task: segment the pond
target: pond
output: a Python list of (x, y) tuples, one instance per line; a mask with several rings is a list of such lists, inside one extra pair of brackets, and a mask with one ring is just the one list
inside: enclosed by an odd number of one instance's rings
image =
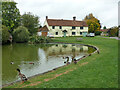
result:
[(87, 55), (95, 51), (96, 50), (91, 47), (81, 45), (65, 44), (39, 44), (35, 45), (21, 44), (13, 44), (11, 45), (3, 45), (2, 50), (2, 83), (3, 85), (6, 84), (19, 80), (18, 72), (15, 70), (18, 68), (20, 69), (22, 73), (26, 75), (28, 77), (38, 74), (40, 74), (48, 71), (61, 66), (63, 66), (65, 65), (64, 61), (67, 59), (62, 58), (68, 56), (71, 63), (72, 57), (73, 56), (77, 59), (83, 57), (81, 56)]

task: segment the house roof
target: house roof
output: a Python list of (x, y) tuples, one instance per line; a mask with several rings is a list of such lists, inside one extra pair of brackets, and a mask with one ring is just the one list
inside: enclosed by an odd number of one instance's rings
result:
[(56, 19), (47, 19), (48, 25), (51, 26), (76, 26), (81, 27), (79, 26), (88, 27), (87, 23), (84, 21), (70, 20)]
[(102, 29), (99, 31), (106, 32), (109, 30), (107, 29)]
[(38, 32), (43, 31), (49, 31), (49, 30), (46, 25), (45, 26), (39, 29)]

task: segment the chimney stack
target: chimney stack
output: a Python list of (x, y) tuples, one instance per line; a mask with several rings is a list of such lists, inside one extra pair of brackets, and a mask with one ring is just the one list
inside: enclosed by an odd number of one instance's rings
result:
[(74, 22), (76, 19), (75, 15), (73, 18)]
[(46, 16), (46, 19), (48, 19), (48, 16)]

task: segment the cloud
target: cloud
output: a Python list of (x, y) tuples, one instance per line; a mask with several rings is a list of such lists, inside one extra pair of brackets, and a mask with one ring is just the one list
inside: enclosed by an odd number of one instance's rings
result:
[(43, 25), (44, 19), (45, 21), (45, 16), (49, 16), (49, 18), (56, 19), (72, 19), (73, 16), (76, 16), (78, 20), (80, 20), (84, 19), (84, 17), (90, 13), (91, 13), (101, 21), (102, 25), (106, 25), (108, 27), (117, 26), (118, 22), (118, 1), (120, 0), (14, 0), (18, 3), (17, 6), (20, 10), (21, 14), (24, 14), (24, 12), (31, 12), (36, 15), (40, 17), (40, 20)]

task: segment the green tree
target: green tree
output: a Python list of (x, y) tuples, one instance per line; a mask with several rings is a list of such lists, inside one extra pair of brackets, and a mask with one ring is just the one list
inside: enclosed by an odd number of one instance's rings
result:
[(18, 28), (14, 30), (13, 35), (13, 39), (14, 41), (19, 43), (28, 42), (29, 38), (29, 32), (27, 28), (23, 26), (19, 26)]
[(89, 27), (89, 31), (92, 33), (94, 33), (94, 25), (91, 23)]
[(18, 27), (20, 24), (20, 14), (19, 10), (16, 6), (17, 3), (12, 1), (13, 2), (9, 1), (10, 2), (6, 1), (7, 2), (3, 1), (2, 4), (2, 25), (6, 25), (4, 26), (8, 27), (10, 33), (12, 33), (14, 29)]
[(22, 25), (26, 27), (27, 29), (28, 27), (28, 31), (29, 31), (31, 35), (36, 34), (37, 31), (39, 27), (39, 17), (31, 14), (30, 12), (23, 14), (22, 17)]
[[(92, 32), (96, 33), (95, 32), (100, 30), (101, 26), (100, 24), (100, 20), (99, 20), (93, 16), (92, 12), (91, 14), (87, 15), (84, 19), (84, 20), (88, 25), (88, 29), (89, 33), (91, 32), (94, 33)], [(92, 25), (93, 26), (91, 26), (91, 25)], [(92, 27), (92, 30), (91, 28)]]
[(114, 37), (119, 35), (118, 34), (119, 31), (117, 26), (110, 28), (108, 32), (110, 37)]
[[(6, 44), (9, 39), (10, 35), (10, 34), (7, 27), (3, 25), (2, 26), (2, 44)], [(1, 30), (1, 29), (0, 28), (0, 30)]]
[(103, 29), (107, 29), (105, 25), (103, 28)]

